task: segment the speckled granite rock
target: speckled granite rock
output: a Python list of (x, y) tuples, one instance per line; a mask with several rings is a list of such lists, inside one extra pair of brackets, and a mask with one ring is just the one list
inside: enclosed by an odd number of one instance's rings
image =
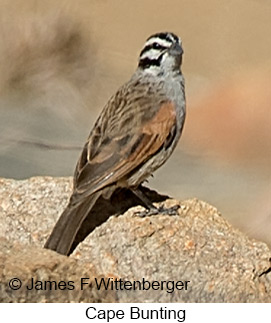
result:
[[(266, 244), (249, 239), (243, 234), (228, 224), (214, 207), (196, 199), (179, 202), (174, 200), (163, 202), (168, 206), (180, 204), (179, 215), (174, 216), (160, 215), (142, 218), (135, 216), (135, 212), (141, 209), (140, 205), (128, 210), (124, 215), (112, 217), (93, 231), (75, 250), (71, 257), (67, 258), (50, 251), (42, 249), (44, 243), (58, 217), (67, 203), (72, 187), (70, 178), (37, 177), (22, 181), (0, 179), (0, 281), (0, 301), (66, 301), (85, 302), (89, 301), (158, 302), (271, 302), (271, 266), (270, 261), (271, 253)], [(14, 277), (18, 277), (25, 283), (29, 283), (31, 277), (40, 280), (70, 280), (78, 282), (85, 275), (94, 279), (98, 277), (114, 278), (120, 284), (120, 279), (127, 280), (126, 286), (138, 281), (146, 286), (154, 281), (153, 288), (146, 290), (118, 290), (98, 292), (94, 284), (86, 291), (79, 291), (77, 284), (74, 292), (52, 291), (29, 292), (26, 288), (11, 292), (7, 282)], [(182, 290), (181, 285), (178, 281), (184, 281)], [(104, 213), (101, 206), (99, 212)], [(171, 292), (174, 285), (175, 291)]]
[[(1, 247), (0, 256), (0, 302), (98, 302), (112, 302), (116, 300), (115, 292), (111, 290), (97, 290), (92, 283), (94, 277), (100, 277), (95, 271), (94, 267), (91, 263), (79, 264), (76, 260), (59, 255), (54, 252), (36, 247), (31, 245), (26, 246), (20, 243), (14, 242), (10, 242), (1, 237), (0, 242)], [(87, 278), (83, 282), (88, 284), (81, 284), (81, 277)]]

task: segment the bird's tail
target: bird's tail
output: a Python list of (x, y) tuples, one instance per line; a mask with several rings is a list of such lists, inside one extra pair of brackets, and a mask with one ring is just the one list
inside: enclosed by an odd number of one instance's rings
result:
[(73, 202), (73, 196), (72, 196), (68, 205), (58, 220), (51, 234), (46, 242), (44, 247), (55, 251), (61, 254), (65, 255), (69, 255), (71, 248), (77, 233), (82, 223), (89, 213), (91, 209), (94, 205), (100, 195), (97, 191), (89, 197), (84, 199), (75, 205)]

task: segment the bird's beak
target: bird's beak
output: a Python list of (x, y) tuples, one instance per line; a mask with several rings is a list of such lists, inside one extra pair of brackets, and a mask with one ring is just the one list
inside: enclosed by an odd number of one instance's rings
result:
[(170, 51), (174, 54), (182, 55), (183, 54), (183, 50), (181, 45), (177, 43), (175, 43), (171, 46)]

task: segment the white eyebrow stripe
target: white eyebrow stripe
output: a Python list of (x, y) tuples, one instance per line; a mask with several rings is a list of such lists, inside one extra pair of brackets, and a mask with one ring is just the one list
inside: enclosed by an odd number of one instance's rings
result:
[(147, 57), (150, 59), (157, 59), (161, 54), (161, 50), (155, 49), (151, 49), (149, 50), (142, 54), (144, 55), (140, 56), (140, 59), (143, 59)]
[(156, 42), (157, 43), (161, 45), (162, 46), (166, 47), (170, 47), (172, 44), (173, 43), (166, 40), (162, 39), (158, 37), (154, 37), (156, 38), (152, 38), (148, 40), (145, 44), (145, 47), (152, 44)]

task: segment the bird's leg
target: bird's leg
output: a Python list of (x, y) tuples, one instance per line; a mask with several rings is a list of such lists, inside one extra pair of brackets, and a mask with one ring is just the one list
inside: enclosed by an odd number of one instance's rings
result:
[(180, 206), (178, 205), (175, 206), (170, 208), (165, 208), (163, 205), (158, 208), (156, 208), (144, 193), (138, 188), (131, 188), (131, 190), (139, 199), (144, 205), (147, 209), (147, 211), (139, 212), (135, 213), (138, 215), (136, 216), (142, 217), (154, 215), (158, 214), (173, 215), (178, 215), (177, 210), (178, 210)]
[(143, 192), (138, 188), (132, 188), (131, 190), (138, 198), (144, 205), (147, 209), (147, 211), (139, 212), (137, 214), (138, 216), (143, 217), (147, 215), (154, 215), (159, 213), (158, 209), (157, 209)]

